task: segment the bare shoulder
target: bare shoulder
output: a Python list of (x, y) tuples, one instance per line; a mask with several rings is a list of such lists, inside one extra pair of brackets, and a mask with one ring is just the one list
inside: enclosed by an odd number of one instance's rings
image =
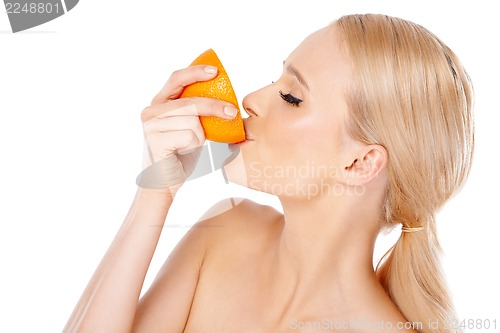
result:
[(199, 220), (194, 226), (205, 230), (211, 240), (217, 241), (217, 244), (236, 242), (242, 244), (245, 240), (254, 241), (260, 239), (264, 240), (275, 232), (279, 231), (282, 214), (273, 207), (260, 204), (248, 199), (240, 198), (229, 198), (220, 201), (210, 208)]
[(271, 206), (260, 204), (248, 199), (242, 198), (228, 198), (220, 201), (213, 205), (199, 220), (199, 222), (207, 220), (218, 220), (225, 217), (227, 215), (245, 215), (249, 214), (253, 215), (258, 214), (262, 217), (261, 221), (265, 220), (269, 217), (275, 217), (281, 213)]

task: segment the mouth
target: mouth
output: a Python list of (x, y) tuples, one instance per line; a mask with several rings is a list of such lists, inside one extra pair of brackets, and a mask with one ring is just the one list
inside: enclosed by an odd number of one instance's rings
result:
[(248, 131), (248, 124), (246, 124), (247, 119), (245, 118), (243, 119), (243, 123), (245, 134), (245, 140), (235, 143), (233, 143), (229, 144), (229, 146), (234, 148), (234, 147), (242, 145), (249, 142), (254, 141), (254, 140), (251, 136)]
[(243, 119), (243, 123), (245, 134), (246, 137), (244, 141), (243, 141), (239, 143), (244, 143), (248, 141), (254, 141), (251, 134), (249, 134), (248, 125), (248, 118), (244, 118), (246, 119)]
[(255, 141), (253, 139), (247, 138), (246, 139), (240, 142), (236, 143), (231, 143), (229, 144), (230, 148), (232, 146), (239, 146), (249, 142)]

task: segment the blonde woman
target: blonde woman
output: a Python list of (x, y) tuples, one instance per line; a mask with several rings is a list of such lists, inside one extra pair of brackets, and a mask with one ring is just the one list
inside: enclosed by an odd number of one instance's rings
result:
[[(149, 290), (139, 299), (142, 285), (167, 215), (176, 193), (195, 161), (188, 151), (201, 145), (205, 140), (197, 115), (210, 115), (231, 118), (235, 110), (223, 102), (200, 98), (178, 99), (184, 86), (215, 77), (214, 67), (200, 66), (183, 69), (174, 73), (142, 114), (145, 135), (153, 165), (160, 165), (162, 172), (142, 181), (124, 223), (84, 292), (65, 329), (69, 332), (276, 332), (327, 330), (341, 332), (453, 332), (454, 311), (438, 262), (439, 248), (434, 214), (462, 185), (469, 173), (473, 149), (472, 90), (468, 76), (454, 53), (435, 36), (423, 27), (401, 19), (380, 15), (349, 15), (308, 36), (284, 61), (282, 76), (275, 82), (247, 96), (242, 103), (249, 117), (244, 121), (248, 140), (236, 146), (237, 156), (224, 168), (229, 180), (279, 196), (284, 214), (270, 207), (239, 199), (219, 203), (189, 231), (167, 259)], [(374, 243), (381, 230), (401, 225), (401, 236), (378, 269), (373, 267)], [(157, 189), (148, 188), (152, 180), (158, 184)]]

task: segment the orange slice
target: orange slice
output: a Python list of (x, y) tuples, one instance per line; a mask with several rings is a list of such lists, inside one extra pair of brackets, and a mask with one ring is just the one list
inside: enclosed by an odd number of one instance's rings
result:
[(245, 135), (243, 123), (236, 96), (229, 79), (227, 73), (215, 52), (210, 48), (195, 59), (190, 66), (199, 65), (211, 65), (218, 68), (218, 73), (216, 77), (210, 81), (196, 82), (186, 87), (180, 97), (207, 97), (225, 101), (234, 105), (238, 110), (237, 115), (232, 119), (225, 119), (213, 116), (200, 116), (200, 121), (204, 130), (206, 139), (218, 142), (237, 143), (245, 140)]

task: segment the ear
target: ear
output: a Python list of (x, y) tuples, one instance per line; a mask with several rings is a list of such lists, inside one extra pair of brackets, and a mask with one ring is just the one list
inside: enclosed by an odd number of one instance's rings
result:
[(345, 166), (342, 174), (343, 182), (347, 185), (362, 185), (369, 182), (375, 178), (385, 169), (388, 159), (387, 149), (380, 145), (367, 145), (369, 146), (364, 146), (359, 150), (354, 159), (352, 159), (350, 164)]

